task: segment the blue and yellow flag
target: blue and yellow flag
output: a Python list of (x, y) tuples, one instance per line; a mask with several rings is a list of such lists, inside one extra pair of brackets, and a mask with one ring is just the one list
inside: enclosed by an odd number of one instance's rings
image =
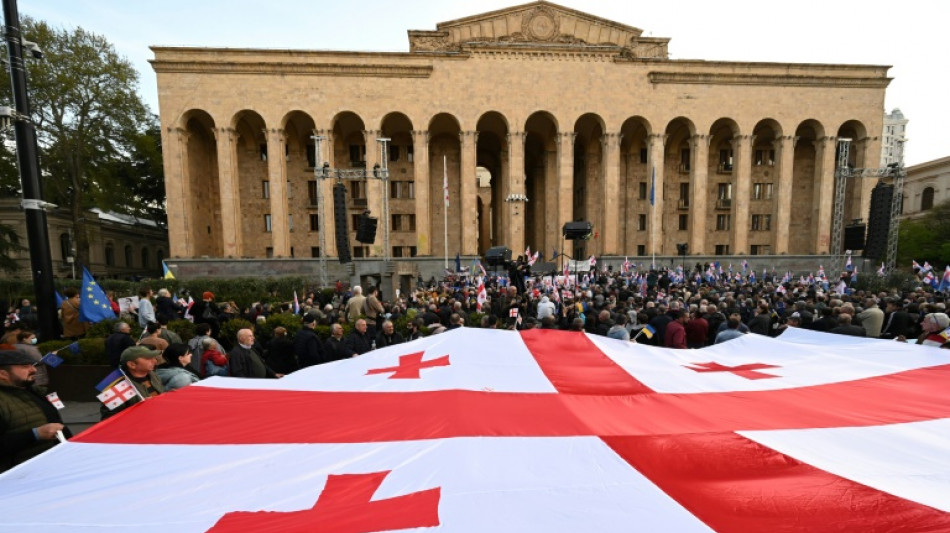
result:
[(175, 277), (171, 271), (167, 266), (164, 261), (162, 261), (163, 275), (163, 279), (175, 279)]
[(655, 328), (649, 325), (646, 325), (643, 329), (642, 327), (642, 332), (648, 339), (652, 339), (652, 338), (656, 332)]
[(107, 319), (114, 319), (116, 316), (112, 309), (111, 304), (101, 287), (96, 283), (92, 276), (84, 266), (83, 269), (83, 284), (81, 290), (81, 294), (79, 314), (81, 322), (88, 322), (95, 323)]

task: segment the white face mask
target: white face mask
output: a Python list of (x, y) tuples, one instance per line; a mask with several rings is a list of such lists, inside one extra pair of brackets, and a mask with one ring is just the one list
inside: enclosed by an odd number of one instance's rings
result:
[(37, 344), (37, 337), (36, 339), (35, 337), (30, 339), (30, 344), (34, 345)]

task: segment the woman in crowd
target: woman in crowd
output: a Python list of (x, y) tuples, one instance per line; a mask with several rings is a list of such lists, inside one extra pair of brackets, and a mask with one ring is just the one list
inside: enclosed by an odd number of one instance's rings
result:
[(164, 363), (157, 368), (156, 372), (161, 380), (166, 392), (172, 391), (186, 386), (199, 381), (199, 377), (189, 370), (188, 367), (191, 363), (192, 353), (189, 347), (185, 344), (176, 343), (170, 345), (163, 353)]

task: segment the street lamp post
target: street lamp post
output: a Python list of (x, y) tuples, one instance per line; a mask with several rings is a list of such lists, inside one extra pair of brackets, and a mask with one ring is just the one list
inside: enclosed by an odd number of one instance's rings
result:
[[(24, 43), (21, 36), (20, 25), (16, 0), (3, 0), (4, 23), (3, 36), (6, 43), (14, 104), (14, 111), (10, 114), (14, 127), (18, 165), (23, 193), (22, 203), (25, 213), (33, 283), (38, 310), (38, 327), (40, 339), (46, 340), (58, 337), (59, 331), (55, 302), (52, 263), (49, 248), (47, 220), (45, 209), (52, 205), (43, 201), (39, 177), (38, 151), (35, 128), (30, 118), (30, 110), (25, 67), (23, 56)], [(30, 49), (33, 57), (38, 58), (43, 54), (33, 44)]]

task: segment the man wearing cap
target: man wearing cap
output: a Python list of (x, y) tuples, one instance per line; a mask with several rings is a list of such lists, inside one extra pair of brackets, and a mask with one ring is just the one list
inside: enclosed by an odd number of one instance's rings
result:
[(110, 411), (104, 404), (100, 409), (101, 419), (106, 419), (122, 411), (126, 408), (145, 399), (156, 396), (165, 392), (161, 380), (154, 370), (160, 362), (161, 353), (147, 345), (137, 345), (126, 349), (120, 356), (120, 368), (128, 378), (137, 391), (137, 395), (129, 401)]
[(294, 340), (293, 349), (296, 356), (299, 367), (302, 368), (319, 364), (329, 361), (323, 345), (315, 331), (317, 319), (314, 315), (307, 313), (303, 318), (303, 326), (296, 334)]
[(0, 350), (0, 473), (45, 451), (58, 443), (56, 433), (61, 430), (67, 438), (72, 434), (64, 425), (56, 407), (34, 389), (36, 369), (32, 357), (5, 344)]

